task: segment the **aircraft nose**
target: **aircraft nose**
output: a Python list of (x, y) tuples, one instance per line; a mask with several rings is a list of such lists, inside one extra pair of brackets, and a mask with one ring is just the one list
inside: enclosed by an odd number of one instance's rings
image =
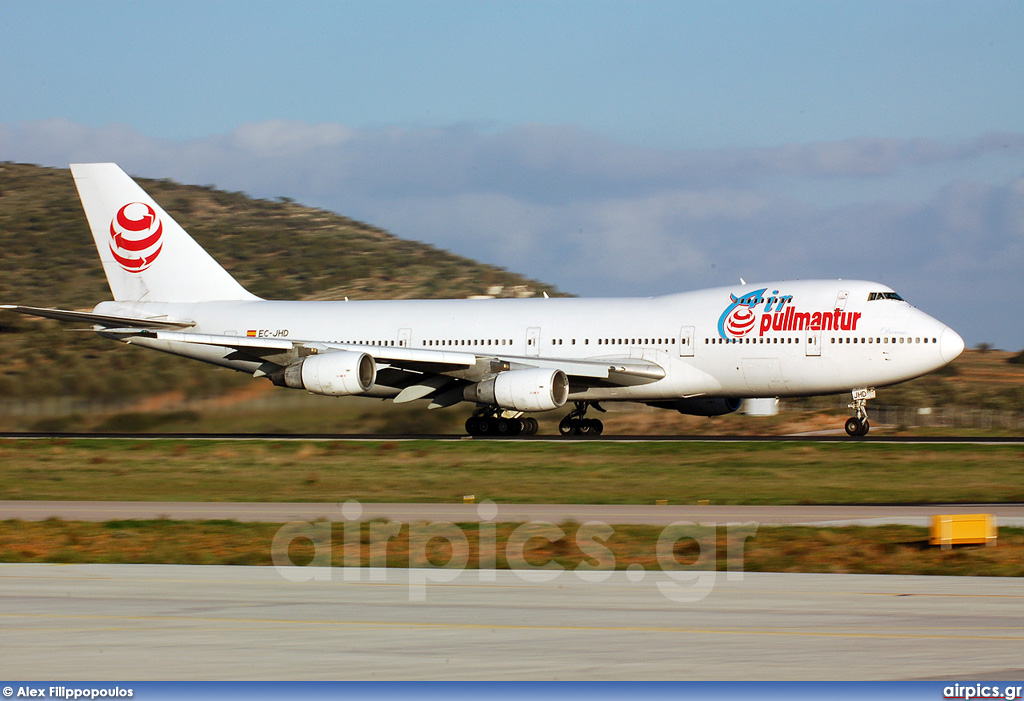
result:
[(950, 363), (962, 353), (965, 347), (964, 341), (960, 335), (951, 328), (947, 327), (942, 332), (939, 340), (940, 352), (941, 356), (945, 363)]

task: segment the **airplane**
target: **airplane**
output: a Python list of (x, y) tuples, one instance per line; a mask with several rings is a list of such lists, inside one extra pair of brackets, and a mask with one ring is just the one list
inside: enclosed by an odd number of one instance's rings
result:
[(559, 425), (561, 435), (599, 436), (604, 430), (601, 420), (585, 417), (589, 408), (604, 412), (603, 402), (634, 402), (691, 415), (716, 416), (736, 412), (744, 398), (792, 397), (851, 392), (853, 415), (844, 424), (848, 436), (865, 436), (871, 427), (865, 405), (879, 387), (899, 383), (939, 369), (961, 355), (965, 342), (954, 330), (903, 300), (892, 288), (876, 282), (849, 280), (796, 280), (749, 284), (643, 298), (565, 298), (347, 301), (270, 301), (249, 293), (115, 163), (71, 164), (70, 168), (113, 296), (89, 312), (11, 305), (0, 306), (9, 311), (91, 325), (100, 336), (241, 371), (281, 386), (321, 395), (373, 397), (403, 403), (426, 399), (432, 409), (468, 402), (476, 407), (464, 426), (470, 436), (532, 435), (539, 425), (530, 414), (572, 406)]

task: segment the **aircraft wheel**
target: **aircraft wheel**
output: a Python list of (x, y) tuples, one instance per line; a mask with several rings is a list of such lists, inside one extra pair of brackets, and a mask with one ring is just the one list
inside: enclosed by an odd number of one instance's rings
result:
[(495, 426), (494, 420), (487, 417), (478, 417), (478, 431), (476, 435), (481, 435), (483, 436), (490, 435), (494, 432)]
[(475, 416), (470, 416), (465, 423), (465, 429), (467, 433), (472, 436), (479, 435), (479, 417)]
[(849, 436), (856, 437), (861, 435), (862, 425), (860, 420), (855, 417), (850, 417), (845, 423), (845, 430)]
[(575, 421), (567, 417), (561, 420), (558, 427), (561, 435), (566, 436), (576, 435), (577, 431), (577, 426)]
[(603, 423), (597, 419), (589, 420), (591, 425), (591, 433), (594, 435), (601, 435), (603, 432)]
[(594, 428), (591, 420), (586, 419), (577, 420), (577, 434), (584, 436), (589, 436), (594, 435)]
[(539, 429), (539, 422), (534, 417), (528, 417), (522, 420), (524, 425), (523, 434), (526, 435), (536, 435)]
[(870, 429), (870, 422), (866, 419), (861, 423), (861, 427), (858, 436), (866, 436)]
[(516, 419), (498, 419), (494, 427), (497, 435), (504, 436), (515, 436), (522, 432), (523, 428), (523, 423)]

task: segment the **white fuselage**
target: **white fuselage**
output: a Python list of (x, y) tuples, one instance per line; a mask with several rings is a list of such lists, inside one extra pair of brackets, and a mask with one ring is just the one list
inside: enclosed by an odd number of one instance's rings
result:
[[(665, 370), (664, 379), (634, 386), (589, 387), (572, 393), (570, 400), (664, 401), (682, 397), (754, 397), (811, 395), (888, 385), (919, 376), (946, 365), (963, 350), (963, 341), (952, 329), (893, 295), (890, 287), (871, 282), (814, 280), (740, 285), (650, 298), (442, 300), (303, 302), (263, 301), (180, 303), (103, 302), (96, 313), (192, 319), (196, 333), (376, 347), (406, 347), (507, 357), (590, 360), (638, 359), (655, 362)], [(133, 343), (249, 372), (257, 370), (257, 362), (230, 359), (230, 352), (220, 347), (137, 339)], [(399, 391), (385, 386), (375, 387), (370, 396), (394, 396)]]

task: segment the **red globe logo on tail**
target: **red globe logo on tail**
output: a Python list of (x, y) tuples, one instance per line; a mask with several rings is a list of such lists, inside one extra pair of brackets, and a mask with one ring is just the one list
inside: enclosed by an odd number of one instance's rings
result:
[(163, 229), (161, 221), (152, 207), (147, 204), (139, 202), (132, 202), (121, 207), (110, 223), (110, 249), (114, 258), (121, 267), (128, 272), (139, 273), (150, 267), (162, 250), (162, 239)]

